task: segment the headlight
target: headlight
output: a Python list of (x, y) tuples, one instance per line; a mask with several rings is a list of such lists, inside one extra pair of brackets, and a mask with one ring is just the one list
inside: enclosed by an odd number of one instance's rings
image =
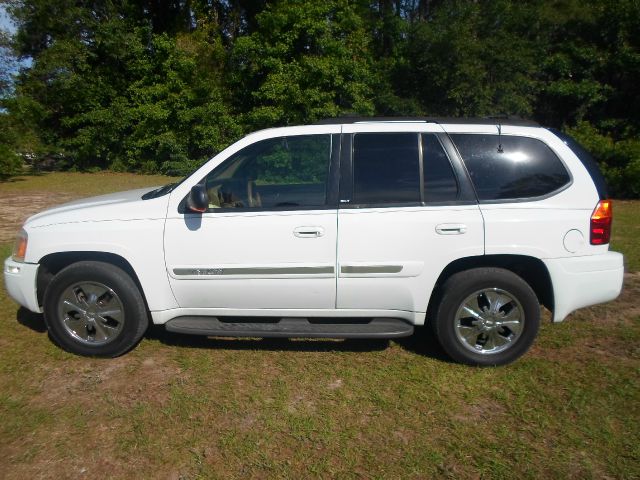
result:
[(28, 236), (25, 230), (21, 229), (17, 236), (12, 256), (13, 261), (22, 262), (25, 260), (26, 253), (28, 241)]

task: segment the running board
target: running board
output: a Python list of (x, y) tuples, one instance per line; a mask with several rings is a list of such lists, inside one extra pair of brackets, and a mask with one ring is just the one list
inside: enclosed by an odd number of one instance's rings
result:
[(172, 319), (165, 324), (166, 330), (171, 332), (210, 336), (233, 337), (261, 337), (298, 338), (394, 338), (405, 337), (413, 334), (414, 327), (405, 321), (393, 318), (349, 319), (280, 318), (272, 319), (253, 318), (248, 321), (239, 321), (230, 316), (220, 319), (216, 317), (198, 316), (185, 316)]

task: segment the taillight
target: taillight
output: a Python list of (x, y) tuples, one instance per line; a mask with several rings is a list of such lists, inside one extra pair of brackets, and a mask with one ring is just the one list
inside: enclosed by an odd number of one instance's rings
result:
[(612, 204), (612, 200), (601, 200), (598, 203), (591, 216), (590, 229), (590, 243), (593, 245), (601, 245), (609, 243), (611, 234), (611, 226), (613, 217)]

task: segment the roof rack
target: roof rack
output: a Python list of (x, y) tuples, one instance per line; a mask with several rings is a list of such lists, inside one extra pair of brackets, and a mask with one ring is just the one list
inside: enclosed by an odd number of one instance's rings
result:
[(425, 117), (376, 117), (354, 116), (347, 116), (331, 118), (326, 118), (313, 123), (316, 125), (345, 124), (361, 123), (390, 122), (405, 122), (409, 123), (414, 122), (418, 122), (448, 124), (496, 124), (518, 126), (525, 126), (538, 127), (541, 125), (534, 121), (515, 116), (501, 115), (496, 116), (476, 117), (469, 118)]

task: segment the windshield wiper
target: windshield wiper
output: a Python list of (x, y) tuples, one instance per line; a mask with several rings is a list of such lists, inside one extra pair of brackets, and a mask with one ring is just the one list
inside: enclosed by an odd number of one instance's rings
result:
[(142, 197), (143, 200), (153, 199), (167, 194), (171, 192), (179, 183), (171, 183), (166, 185), (165, 185), (144, 194)]

